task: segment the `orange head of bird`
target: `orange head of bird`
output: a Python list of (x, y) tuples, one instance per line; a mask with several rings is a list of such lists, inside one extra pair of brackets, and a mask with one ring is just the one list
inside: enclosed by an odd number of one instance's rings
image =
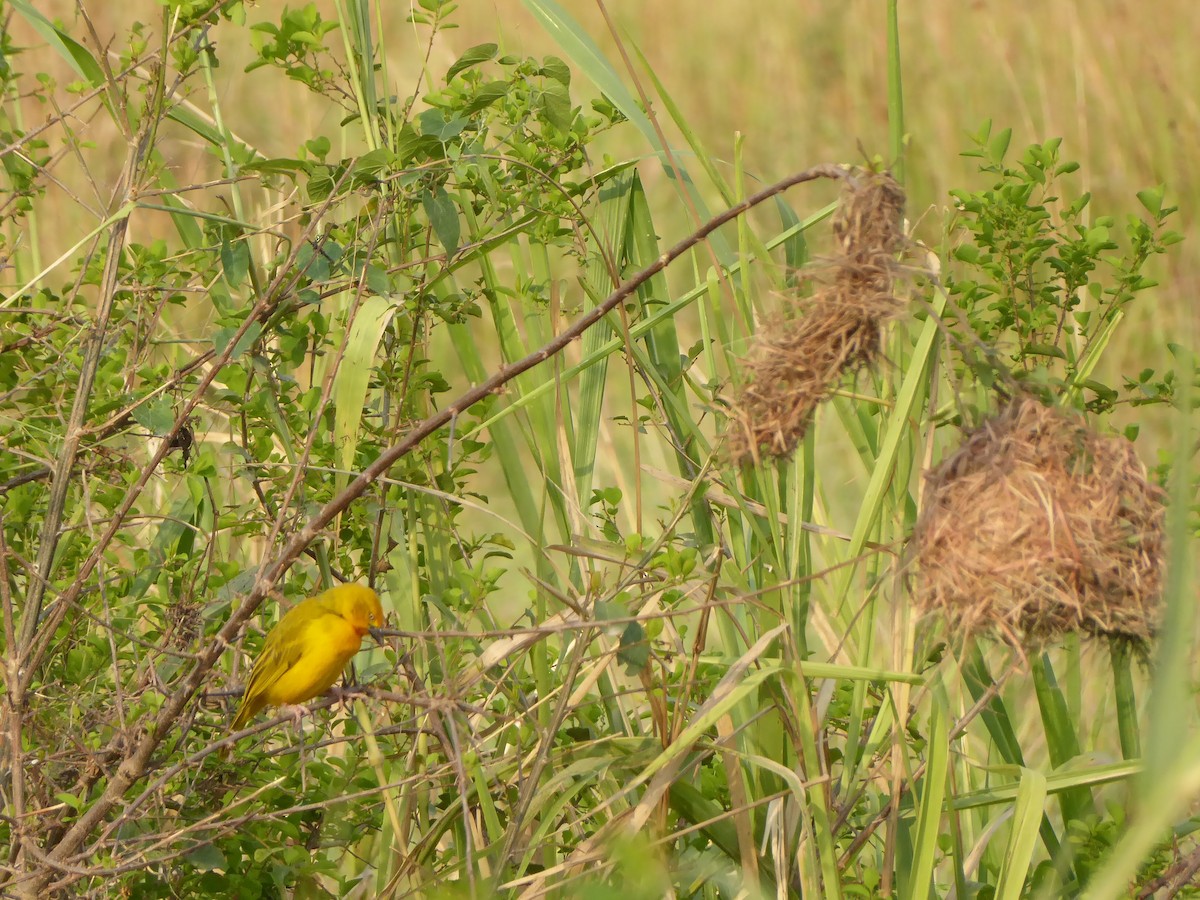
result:
[(370, 588), (359, 584), (350, 583), (331, 589), (327, 594), (328, 602), (337, 614), (347, 621), (361, 634), (370, 634), (378, 643), (383, 644), (383, 636), (380, 628), (384, 622), (384, 615), (378, 594)]

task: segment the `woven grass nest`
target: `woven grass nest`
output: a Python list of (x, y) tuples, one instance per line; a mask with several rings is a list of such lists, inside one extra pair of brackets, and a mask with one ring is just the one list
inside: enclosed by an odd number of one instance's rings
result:
[(817, 406), (834, 390), (845, 372), (873, 364), (880, 351), (884, 324), (899, 314), (903, 305), (894, 292), (896, 253), (904, 246), (903, 217), (905, 194), (888, 173), (856, 172), (848, 175), (833, 222), (839, 250), (813, 278), (815, 288), (811, 296), (788, 298), (786, 310), (761, 326), (744, 368), (745, 382), (731, 406), (728, 452), (733, 461), (758, 461), (762, 456), (783, 457), (790, 455), (803, 437)]
[(1017, 647), (1048, 642), (1068, 632), (1122, 637), (1143, 645), (1154, 636), (1163, 583), (1165, 546), (1163, 492), (1149, 481), (1131, 443), (1122, 437), (1099, 435), (1074, 414), (1023, 397), (969, 435), (961, 448), (928, 475), (928, 492), (912, 541), (917, 570), (915, 597), (919, 610), (944, 614), (953, 633), (989, 633)]

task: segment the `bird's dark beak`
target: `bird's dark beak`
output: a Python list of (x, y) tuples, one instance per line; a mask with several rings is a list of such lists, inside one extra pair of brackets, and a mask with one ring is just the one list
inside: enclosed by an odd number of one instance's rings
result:
[(367, 630), (370, 635), (380, 647), (385, 645), (385, 636), (382, 630), (376, 627), (372, 627)]

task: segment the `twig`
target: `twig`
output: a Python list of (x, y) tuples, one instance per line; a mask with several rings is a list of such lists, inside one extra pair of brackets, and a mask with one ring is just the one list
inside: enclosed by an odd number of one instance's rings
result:
[[(96, 375), (104, 347), (109, 318), (116, 292), (119, 269), (129, 217), (123, 215), (113, 226), (109, 234), (104, 272), (101, 281), (101, 302), (83, 360), (72, 409), (67, 423), (63, 445), (57, 458), (44, 520), (38, 542), (39, 550), (35, 566), (40, 577), (30, 580), (19, 635), (19, 646), (24, 650), (30, 646), (37, 632), (50, 567), (61, 536), (60, 526), (68, 492), (72, 484), (70, 477), (85, 429), (84, 424)], [(141, 140), (131, 151), (115, 195), (123, 194), (128, 198), (134, 191), (134, 182), (147, 145)]]

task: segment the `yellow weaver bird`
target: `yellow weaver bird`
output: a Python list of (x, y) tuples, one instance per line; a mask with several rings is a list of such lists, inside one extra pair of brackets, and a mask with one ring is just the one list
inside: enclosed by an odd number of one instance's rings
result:
[(357, 584), (346, 584), (334, 587), (317, 596), (304, 600), (288, 611), (269, 633), (254, 666), (231, 730), (237, 732), (264, 707), (298, 704), (322, 694), (332, 686), (350, 660), (361, 648), (362, 638), (369, 633), (381, 644), (383, 635), (378, 630), (384, 618), (379, 597), (373, 589)]

